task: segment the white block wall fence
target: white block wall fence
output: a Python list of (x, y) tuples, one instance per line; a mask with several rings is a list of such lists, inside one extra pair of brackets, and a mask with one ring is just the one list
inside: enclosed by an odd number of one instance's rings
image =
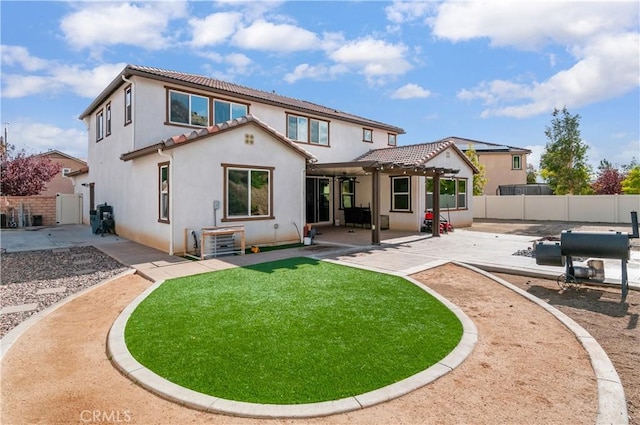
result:
[(485, 219), (502, 219), (525, 220), (587, 222), (618, 223), (631, 223), (630, 211), (640, 211), (640, 195), (527, 195), (505, 196), (483, 195), (473, 197), (473, 208), (474, 218)]

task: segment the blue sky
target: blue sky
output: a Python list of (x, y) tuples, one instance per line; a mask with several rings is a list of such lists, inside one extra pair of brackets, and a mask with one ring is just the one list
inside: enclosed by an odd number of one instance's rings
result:
[(33, 153), (54, 149), (86, 159), (87, 133), (78, 116), (92, 100), (128, 63), (200, 74), (317, 103), (404, 128), (407, 132), (398, 139), (400, 145), (434, 141), (450, 135), (531, 149), (530, 161), (536, 166), (547, 140), (544, 131), (551, 121), (553, 108), (567, 107), (571, 114), (579, 114), (582, 139), (589, 145), (588, 158), (595, 167), (603, 157), (616, 164), (626, 164), (634, 157), (640, 160), (640, 49), (639, 6), (638, 1), (519, 1), (515, 0), (420, 2), (346, 1), (323, 2), (237, 1), (57, 2), (5, 1), (0, 2), (2, 51), (0, 120), (10, 142)]

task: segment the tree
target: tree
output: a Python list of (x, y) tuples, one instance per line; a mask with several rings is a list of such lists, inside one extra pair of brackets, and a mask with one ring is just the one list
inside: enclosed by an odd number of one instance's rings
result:
[(626, 178), (621, 182), (623, 194), (640, 194), (640, 165), (636, 165), (635, 167), (628, 172)]
[(476, 196), (482, 195), (484, 192), (484, 188), (487, 182), (485, 166), (479, 163), (479, 159), (477, 153), (473, 148), (473, 144), (469, 144), (468, 148), (465, 153), (465, 155), (479, 171), (479, 174), (474, 174), (473, 179), (473, 195)]
[(546, 144), (545, 151), (542, 155), (540, 165), (541, 170), (540, 174), (556, 194), (572, 194), (576, 195), (589, 193), (591, 189), (589, 183), (591, 169), (587, 162), (587, 153), (588, 146), (581, 140), (579, 127), (580, 115), (570, 115), (565, 106), (561, 111), (555, 108), (552, 114), (553, 118), (550, 127), (546, 127), (545, 134), (550, 141)]
[(6, 153), (2, 157), (0, 165), (1, 170), (0, 181), (0, 194), (10, 196), (25, 196), (36, 195), (42, 191), (47, 183), (60, 171), (60, 165), (53, 162), (47, 157), (39, 155), (27, 155), (24, 149), (16, 152), (14, 145), (7, 145)]
[(529, 184), (533, 184), (537, 183), (537, 177), (538, 173), (534, 166), (531, 164), (527, 164), (526, 177), (526, 183)]
[(599, 163), (597, 178), (592, 184), (592, 188), (595, 194), (618, 194), (622, 193), (622, 182), (625, 177), (624, 173), (621, 173), (619, 169), (614, 166), (605, 159), (604, 159)]

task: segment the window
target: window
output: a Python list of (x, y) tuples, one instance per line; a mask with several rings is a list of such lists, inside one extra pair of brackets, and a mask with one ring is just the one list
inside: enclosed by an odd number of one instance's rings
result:
[(464, 179), (459, 179), (458, 181), (457, 200), (458, 201), (457, 206), (458, 209), (462, 209), (466, 208), (466, 194), (467, 190), (466, 189), (467, 181)]
[(512, 169), (515, 170), (520, 170), (522, 169), (521, 160), (521, 155), (513, 155), (512, 158)]
[[(467, 208), (467, 179), (457, 179), (440, 179), (440, 196), (439, 198), (441, 210), (449, 209), (450, 210)], [(428, 177), (426, 181), (426, 205), (428, 210), (433, 210), (433, 178)]]
[(401, 176), (399, 177), (391, 177), (392, 198), (391, 211), (411, 211), (411, 179), (407, 176)]
[(132, 86), (129, 86), (125, 88), (124, 104), (125, 102), (124, 109), (124, 124), (125, 126), (131, 123), (132, 121)]
[(247, 115), (248, 111), (247, 105), (217, 100), (214, 100), (214, 124), (219, 124), (231, 120), (242, 117)]
[(307, 143), (322, 145), (329, 145), (329, 122), (295, 115), (287, 115), (287, 136), (292, 140)]
[(169, 162), (158, 164), (159, 170), (159, 188), (158, 186), (159, 194), (159, 208), (158, 221), (161, 222), (169, 223), (169, 199), (170, 193), (169, 166)]
[(393, 134), (389, 133), (388, 136), (388, 145), (392, 146), (396, 146), (397, 142), (396, 138), (396, 134)]
[(355, 178), (345, 178), (340, 181), (340, 209), (355, 207)]
[(209, 98), (190, 94), (169, 90), (169, 121), (173, 123), (196, 126), (207, 126), (209, 122)]
[(71, 173), (71, 168), (62, 168), (61, 171), (62, 176), (66, 176), (70, 171)]
[(363, 131), (363, 141), (372, 143), (373, 141), (373, 130), (364, 128)]
[(100, 141), (104, 136), (104, 110), (100, 110), (96, 115), (96, 141)]
[(225, 165), (226, 191), (226, 195), (225, 218), (229, 219), (240, 218), (248, 218), (271, 217), (272, 198), (271, 177), (272, 169), (251, 168), (247, 168)]
[(111, 103), (108, 103), (106, 106), (106, 136), (109, 136), (111, 133)]

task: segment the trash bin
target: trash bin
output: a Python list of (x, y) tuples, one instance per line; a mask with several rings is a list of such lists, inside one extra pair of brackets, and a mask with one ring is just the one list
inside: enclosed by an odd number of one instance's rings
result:
[(98, 230), (100, 227), (100, 220), (98, 219), (98, 215), (97, 210), (90, 210), (90, 222), (93, 234), (96, 234)]
[(41, 215), (33, 215), (32, 218), (32, 226), (42, 226), (43, 224), (43, 216)]

